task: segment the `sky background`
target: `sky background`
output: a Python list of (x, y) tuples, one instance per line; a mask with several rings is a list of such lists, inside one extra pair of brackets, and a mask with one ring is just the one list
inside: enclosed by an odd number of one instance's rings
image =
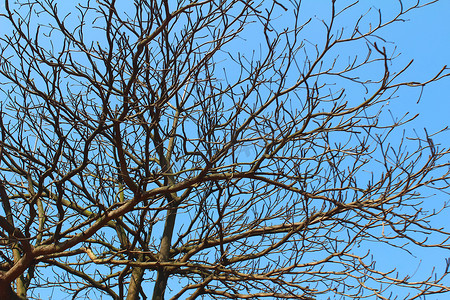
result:
[[(400, 56), (394, 60), (395, 69), (406, 65), (409, 61), (414, 60), (413, 64), (404, 75), (412, 81), (423, 81), (431, 78), (446, 65), (450, 66), (450, 1), (439, 1), (434, 4), (411, 12), (407, 21), (393, 24), (386, 29), (381, 31), (381, 36), (395, 45)], [(419, 117), (406, 126), (405, 130), (410, 133), (415, 130), (423, 135), (423, 128), (427, 127), (428, 133), (439, 131), (450, 124), (450, 97), (448, 92), (450, 85), (450, 78), (447, 77), (440, 81), (429, 85), (424, 90), (419, 104), (415, 101), (420, 93), (420, 88), (412, 89), (404, 89), (399, 92), (397, 100), (390, 103), (385, 109), (391, 110), (394, 116), (399, 116), (408, 111), (411, 116), (420, 113)], [(396, 265), (399, 271), (419, 275), (429, 275), (434, 267), (440, 275), (445, 267), (444, 260), (450, 256), (449, 250), (417, 249), (417, 257), (411, 257), (400, 251), (393, 249), (387, 253), (377, 252), (377, 266), (384, 268), (391, 268)], [(440, 143), (444, 147), (449, 147), (450, 135), (448, 131), (432, 138), (436, 145)], [(398, 1), (368, 1), (372, 5), (386, 9), (390, 6), (397, 7)], [(444, 214), (435, 220), (438, 227), (448, 227), (449, 219), (448, 215)], [(439, 199), (431, 198), (426, 201), (441, 200), (448, 200), (449, 196), (442, 193), (436, 195)], [(448, 299), (449, 295), (430, 295), (425, 299)], [(373, 242), (371, 250), (376, 250), (377, 245)], [(403, 1), (408, 4), (416, 1)], [(447, 278), (447, 285), (450, 286), (450, 282)]]
[[(405, 22), (398, 22), (390, 25), (379, 32), (379, 36), (388, 41), (391, 46), (396, 48), (395, 53), (399, 56), (393, 61), (392, 70), (399, 70), (406, 66), (410, 61), (414, 60), (408, 70), (400, 77), (402, 82), (417, 81), (426, 81), (432, 78), (446, 65), (450, 66), (450, 1), (444, 0), (422, 8), (412, 11), (405, 16)], [(408, 136), (415, 136), (415, 131), (423, 138), (425, 126), (429, 134), (439, 131), (450, 125), (450, 97), (448, 92), (450, 85), (450, 76), (428, 85), (423, 91), (419, 88), (401, 88), (397, 94), (397, 98), (383, 108), (391, 112), (383, 115), (387, 116), (391, 113), (393, 118), (399, 118), (407, 113), (410, 117), (419, 114), (417, 118), (403, 128)], [(393, 248), (388, 251), (375, 242), (366, 244), (361, 247), (369, 250), (376, 255), (376, 265), (381, 270), (390, 270), (396, 267), (401, 277), (407, 274), (423, 278), (431, 275), (434, 270), (440, 276), (445, 268), (445, 259), (450, 257), (449, 250), (415, 248), (414, 256), (410, 256), (406, 252)], [(319, 40), (321, 31), (320, 22), (329, 15), (329, 0), (307, 0), (302, 2), (303, 10), (303, 19), (314, 18), (312, 25), (318, 32), (310, 31), (308, 38)], [(350, 30), (355, 18), (371, 9), (372, 14), (376, 13), (377, 9), (381, 9), (384, 21), (399, 10), (399, 1), (382, 0), (380, 1), (362, 1), (353, 10), (354, 16), (348, 16)], [(426, 199), (424, 207), (431, 209), (441, 207), (443, 202), (448, 201), (449, 197), (446, 193), (438, 193), (433, 197)], [(444, 147), (449, 147), (450, 135), (449, 130), (433, 137), (434, 145)], [(449, 228), (449, 217), (445, 213), (434, 219), (434, 226)], [(449, 293), (429, 296), (425, 299), (449, 299)], [(408, 296), (395, 287), (390, 288), (393, 293), (404, 297)], [(390, 138), (401, 140), (402, 130), (396, 130), (397, 135)], [(337, 1), (338, 5), (345, 5), (354, 1)], [(405, 6), (415, 4), (417, 1), (403, 1)], [(360, 75), (369, 77), (373, 76), (369, 67), (366, 74)], [(345, 26), (345, 21), (341, 20), (336, 27)], [(447, 277), (446, 284), (450, 287), (450, 281)], [(286, 22), (286, 18), (281, 18), (280, 22)], [(259, 32), (254, 32), (254, 40)], [(417, 102), (421, 93), (421, 101)], [(345, 57), (345, 52), (339, 54)], [(350, 49), (357, 52), (359, 49)]]
[[(412, 81), (423, 81), (431, 78), (442, 69), (444, 65), (450, 66), (450, 1), (439, 1), (435, 4), (410, 12), (407, 21), (393, 24), (381, 31), (381, 36), (395, 45), (400, 56), (393, 61), (394, 69), (399, 69), (410, 61), (414, 60), (412, 65), (402, 77)], [(440, 81), (429, 85), (424, 89), (420, 103), (416, 102), (421, 88), (400, 90), (398, 94), (399, 98), (395, 101), (391, 101), (385, 109), (389, 109), (394, 116), (400, 116), (407, 112), (412, 116), (419, 113), (419, 117), (403, 128), (411, 135), (414, 130), (423, 135), (423, 128), (427, 127), (428, 133), (439, 131), (450, 124), (450, 97), (448, 92), (450, 85), (450, 78), (447, 77)], [(442, 274), (445, 267), (444, 260), (450, 256), (449, 250), (417, 249), (416, 257), (407, 256), (405, 252), (393, 249), (385, 253), (376, 250), (377, 244), (373, 242), (371, 246), (377, 255), (377, 266), (388, 269), (397, 266), (400, 273), (404, 272), (421, 276), (428, 275), (435, 267), (438, 274)], [(366, 1), (375, 7), (388, 11), (390, 6), (398, 8), (398, 1)], [(450, 135), (448, 131), (432, 138), (436, 145), (440, 143), (444, 147), (449, 147)], [(444, 214), (435, 220), (438, 227), (448, 227), (449, 219), (448, 215)], [(449, 196), (442, 193), (426, 201), (438, 200), (441, 204), (443, 200), (448, 200)], [(449, 295), (430, 295), (425, 299), (448, 299)], [(407, 3), (414, 3), (417, 1), (403, 1)], [(447, 278), (446, 284), (450, 287), (450, 282)], [(436, 203), (430, 203), (432, 207)], [(313, 1), (304, 1), (310, 3)]]
[[(383, 34), (387, 39), (393, 41), (401, 54), (396, 63), (404, 64), (413, 59), (414, 61), (407, 74), (419, 80), (425, 80), (437, 72), (445, 65), (450, 66), (450, 20), (449, 16), (450, 8), (450, 1), (440, 1), (434, 4), (412, 12), (409, 21), (396, 24)], [(407, 109), (413, 113), (421, 113), (417, 122), (417, 126), (429, 128), (432, 131), (436, 131), (450, 124), (450, 120), (448, 116), (450, 109), (450, 98), (448, 92), (450, 84), (450, 78), (446, 78), (439, 82), (429, 85), (424, 91), (422, 100), (419, 104), (405, 107), (402, 103), (404, 101), (399, 101), (398, 105), (394, 105), (393, 109), (405, 110)], [(441, 141), (445, 143), (446, 138)]]
[[(386, 29), (382, 30), (382, 37), (391, 42), (397, 47), (397, 52), (401, 55), (394, 61), (395, 69), (399, 69), (413, 59), (413, 63), (403, 78), (408, 78), (412, 81), (421, 81), (429, 79), (445, 65), (450, 65), (450, 0), (441, 0), (434, 4), (409, 13), (407, 22), (393, 24)], [(397, 101), (393, 101), (385, 108), (392, 111), (393, 116), (402, 115), (407, 111), (412, 115), (420, 113), (419, 117), (405, 128), (409, 132), (416, 130), (422, 134), (425, 126), (430, 134), (450, 125), (450, 120), (448, 116), (450, 112), (450, 98), (448, 92), (450, 84), (450, 78), (446, 78), (436, 83), (432, 83), (424, 89), (420, 103), (416, 101), (421, 89), (404, 89), (399, 92)], [(403, 252), (395, 252), (383, 253), (377, 259), (378, 265), (385, 267), (396, 265), (404, 271), (414, 272), (420, 264), (420, 272), (430, 272), (435, 267), (442, 271), (445, 267), (444, 262), (445, 258), (450, 257), (448, 251), (428, 249), (415, 258), (405, 257)], [(329, 7), (329, 0), (307, 0), (302, 2), (305, 8), (305, 17), (311, 16), (316, 13), (321, 14), (323, 6)], [(383, 0), (365, 1), (367, 7), (379, 6), (386, 10), (391, 6), (397, 8), (399, 1)], [(449, 132), (445, 132), (433, 138), (435, 145), (440, 144), (444, 147), (449, 147), (450, 136)], [(442, 226), (448, 226), (448, 217), (442, 215), (436, 222), (442, 222)], [(448, 299), (448, 294), (439, 296), (430, 296), (425, 299)], [(47, 298), (48, 294), (41, 293), (42, 300)], [(5, 31), (0, 22), (0, 34)], [(57, 298), (58, 294), (55, 289), (52, 297)], [(0, 4), (0, 9), (4, 12), (4, 4)], [(449, 197), (444, 194), (440, 194), (436, 197)], [(416, 1), (403, 1), (408, 4)], [(376, 244), (371, 246), (376, 248)]]

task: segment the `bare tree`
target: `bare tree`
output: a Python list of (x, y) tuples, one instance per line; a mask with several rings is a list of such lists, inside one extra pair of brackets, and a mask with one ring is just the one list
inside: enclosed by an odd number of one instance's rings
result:
[(415, 120), (407, 114), (390, 119), (385, 105), (395, 100), (403, 88), (421, 88), (448, 75), (446, 68), (425, 82), (410, 81), (403, 73), (411, 66), (395, 65), (395, 48), (380, 37), (381, 31), (428, 3), (391, 5), (387, 20), (382, 10), (364, 8), (365, 3), (329, 0), (315, 19), (296, 1), (209, 0), (199, 1), (133, 1), (133, 5), (113, 0), (87, 1), (61, 6), (52, 0), (5, 2), (1, 17), (8, 34), (1, 38), (0, 70), (2, 95), (1, 141), (0, 292), (0, 299), (39, 298), (40, 293), (55, 289), (74, 298), (151, 299), (312, 299), (328, 297), (357, 298), (373, 296), (386, 300), (396, 295), (410, 299), (450, 290), (446, 283), (448, 268), (438, 268), (431, 274), (403, 274), (374, 264), (380, 251), (367, 251), (371, 244), (384, 250), (401, 249), (407, 257), (419, 248), (449, 248), (449, 232), (432, 220), (446, 211), (445, 198), (434, 195), (449, 192), (449, 150), (432, 141), (436, 133), (402, 136), (404, 125)]

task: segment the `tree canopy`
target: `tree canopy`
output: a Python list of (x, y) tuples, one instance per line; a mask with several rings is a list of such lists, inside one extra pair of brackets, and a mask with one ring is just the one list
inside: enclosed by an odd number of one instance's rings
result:
[[(449, 249), (449, 227), (436, 221), (446, 213), (449, 182), (449, 149), (434, 142), (440, 133), (417, 129), (415, 136), (404, 130), (415, 123), (415, 116), (408, 115), (408, 105), (420, 99), (401, 97), (407, 88), (419, 91), (449, 75), (446, 66), (422, 83), (406, 74), (412, 64), (396, 64), (396, 47), (383, 37), (383, 32), (434, 1), (412, 3), (399, 1), (382, 10), (364, 3), (339, 0), (320, 1), (315, 12), (301, 1), (206, 0), (202, 1), (81, 1), (70, 3), (48, 0), (5, 2), (0, 15), (4, 33), (0, 38), (1, 137), (0, 146), (0, 299), (38, 299), (43, 295), (62, 295), (78, 299), (308, 299), (377, 297), (381, 299), (420, 297), (448, 291), (448, 266), (439, 266), (431, 273), (404, 273), (399, 266), (386, 267), (375, 264), (382, 252), (401, 251), (406, 256), (416, 255), (420, 249)], [(405, 114), (389, 116), (388, 102), (405, 101)]]

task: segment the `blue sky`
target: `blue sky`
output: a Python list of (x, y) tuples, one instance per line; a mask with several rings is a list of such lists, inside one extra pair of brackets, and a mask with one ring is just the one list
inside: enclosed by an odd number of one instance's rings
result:
[[(409, 60), (414, 59), (414, 62), (407, 74), (411, 77), (420, 80), (425, 80), (437, 72), (445, 65), (450, 66), (450, 19), (448, 14), (450, 11), (450, 1), (440, 1), (434, 4), (413, 12), (410, 15), (410, 21), (392, 26), (391, 30), (384, 33), (387, 39), (395, 42), (401, 55), (396, 62), (406, 64)], [(435, 131), (441, 129), (450, 123), (448, 116), (448, 112), (450, 112), (450, 97), (448, 93), (448, 88), (450, 85), (450, 77), (439, 82), (431, 84), (425, 89), (421, 102), (417, 105), (408, 106), (408, 110), (420, 113), (420, 117), (417, 121), (418, 128), (426, 126), (431, 131)], [(406, 108), (400, 104), (399, 110), (403, 110)]]
[[(410, 81), (423, 81), (429, 79), (445, 65), (450, 66), (450, 1), (439, 1), (439, 2), (409, 13), (409, 21), (394, 24), (382, 32), (382, 37), (389, 41), (394, 43), (400, 56), (394, 60), (395, 68), (406, 65), (411, 59), (415, 60), (405, 75)], [(400, 90), (398, 100), (391, 102), (387, 109), (391, 110), (394, 116), (403, 114), (408, 111), (411, 116), (419, 112), (420, 116), (404, 128), (410, 135), (414, 129), (422, 135), (425, 126), (430, 134), (450, 125), (450, 97), (448, 92), (450, 85), (450, 78), (447, 77), (440, 81), (429, 85), (424, 89), (421, 100), (417, 105), (416, 100), (420, 92), (420, 88)], [(416, 258), (406, 255), (403, 251), (393, 250), (387, 253), (378, 253), (377, 262), (378, 266), (387, 268), (397, 266), (400, 270), (411, 274), (422, 275), (430, 274), (434, 267), (442, 273), (444, 266), (444, 259), (450, 256), (449, 250), (418, 249)], [(445, 147), (449, 146), (450, 135), (448, 131), (434, 137), (434, 143), (440, 143)], [(396, 6), (397, 1), (368, 1), (375, 6), (383, 6), (388, 9), (390, 5)], [(435, 225), (448, 228), (448, 215), (444, 214), (437, 219)], [(436, 204), (449, 199), (448, 195), (441, 193), (430, 199)], [(448, 295), (431, 295), (425, 299), (448, 299)], [(376, 249), (377, 245), (373, 243), (370, 247)], [(448, 278), (446, 283), (450, 285)]]

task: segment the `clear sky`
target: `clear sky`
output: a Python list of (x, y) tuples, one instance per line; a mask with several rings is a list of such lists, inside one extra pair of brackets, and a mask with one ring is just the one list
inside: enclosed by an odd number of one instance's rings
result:
[[(450, 1), (439, 1), (434, 4), (415, 11), (410, 14), (410, 19), (408, 22), (396, 24), (388, 31), (383, 34), (387, 39), (395, 42), (401, 55), (396, 62), (406, 64), (409, 60), (413, 59), (415, 60), (408, 73), (411, 77), (418, 78), (418, 80), (425, 80), (437, 72), (445, 65), (450, 66), (450, 20), (449, 16), (450, 10)], [(424, 90), (423, 98), (419, 104), (407, 107), (402, 106), (400, 101), (399, 109), (403, 110), (407, 109), (413, 112), (419, 112), (420, 116), (417, 124), (418, 128), (426, 126), (432, 131), (440, 130), (445, 126), (450, 125), (450, 121), (448, 114), (450, 111), (450, 98), (448, 91), (450, 84), (450, 78), (447, 78), (437, 83), (433, 83)], [(447, 139), (441, 141), (445, 143)]]
[[(400, 56), (394, 60), (394, 67), (405, 66), (410, 60), (414, 60), (413, 64), (405, 74), (412, 81), (423, 81), (429, 79), (445, 65), (450, 66), (450, 1), (445, 0), (409, 13), (409, 21), (394, 24), (382, 32), (382, 37), (394, 43)], [(405, 128), (410, 134), (414, 129), (422, 135), (424, 126), (428, 129), (428, 133), (435, 132), (450, 125), (450, 97), (449, 92), (450, 78), (448, 77), (436, 83), (431, 84), (424, 89), (421, 100), (418, 104), (410, 98), (416, 99), (420, 93), (420, 89), (401, 90), (397, 101), (393, 101), (385, 108), (392, 111), (393, 115), (403, 115), (407, 110), (413, 115), (419, 112), (420, 116)], [(434, 266), (440, 275), (445, 267), (444, 259), (450, 257), (450, 251), (426, 249), (418, 249), (416, 258), (408, 256), (404, 252), (396, 251), (385, 253), (378, 253), (377, 260), (377, 266), (388, 268), (398, 266), (400, 271), (405, 271), (411, 274), (422, 275), (430, 274)], [(435, 145), (439, 143), (444, 147), (449, 147), (450, 135), (448, 131), (433, 138)], [(367, 1), (376, 7), (389, 8), (390, 5), (397, 7), (397, 1)], [(448, 229), (449, 219), (448, 215), (442, 214), (436, 222), (437, 227), (444, 227)], [(442, 203), (442, 200), (448, 200), (448, 195), (441, 193), (427, 200)], [(449, 294), (429, 296), (425, 299), (449, 299)], [(374, 243), (368, 247), (376, 248), (378, 246)], [(405, 1), (405, 3), (412, 3), (416, 1)], [(446, 284), (450, 286), (450, 282), (448, 279)]]

